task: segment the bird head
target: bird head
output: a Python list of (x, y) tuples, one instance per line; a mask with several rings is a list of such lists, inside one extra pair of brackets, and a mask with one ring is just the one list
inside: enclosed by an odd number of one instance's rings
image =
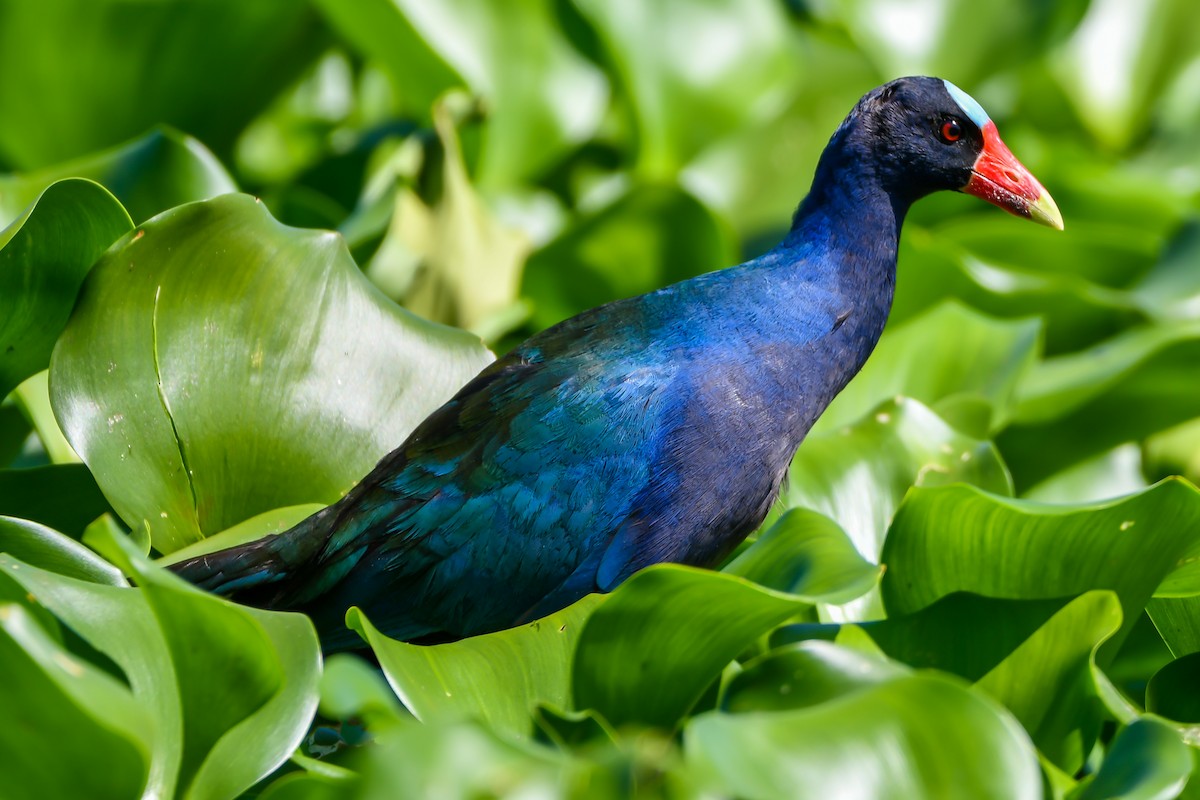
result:
[(852, 150), (868, 149), (882, 184), (890, 193), (909, 202), (937, 190), (953, 190), (975, 195), (1016, 215), (1061, 230), (1064, 223), (1055, 202), (1035, 177), (1019, 162), (999, 136), (995, 124), (972, 97), (948, 81), (926, 77), (906, 77), (888, 83), (863, 96), (834, 137), (843, 137)]

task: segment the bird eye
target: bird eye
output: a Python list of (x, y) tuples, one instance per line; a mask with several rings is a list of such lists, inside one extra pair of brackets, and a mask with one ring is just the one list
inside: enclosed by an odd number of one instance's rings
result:
[(954, 142), (960, 139), (962, 132), (961, 127), (958, 121), (954, 119), (949, 119), (942, 124), (941, 131), (941, 136), (945, 142)]

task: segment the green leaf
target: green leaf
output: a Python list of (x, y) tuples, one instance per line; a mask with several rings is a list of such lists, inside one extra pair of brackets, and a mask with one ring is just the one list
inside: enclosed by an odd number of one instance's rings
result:
[(790, 594), (823, 598), (826, 603), (846, 602), (862, 595), (874, 586), (880, 574), (879, 567), (863, 558), (842, 529), (833, 521), (819, 513), (803, 509), (793, 509), (786, 513), (722, 571), (754, 582), (767, 588)]
[(530, 256), (525, 268), (521, 294), (533, 303), (532, 326), (542, 329), (591, 307), (619, 298), (631, 296), (733, 264), (736, 259), (729, 237), (709, 210), (689, 193), (670, 185), (637, 185), (603, 208), (580, 218), (559, 237)]
[[(781, 507), (811, 508), (837, 521), (861, 554), (873, 561), (878, 560), (885, 534), (897, 507), (911, 486), (933, 486), (965, 481), (999, 493), (1011, 492), (1011, 480), (992, 443), (958, 433), (920, 402), (903, 398), (887, 401), (850, 427), (811, 434), (802, 444), (791, 465), (788, 483), (781, 495)], [(876, 590), (842, 608), (822, 609), (831, 619), (858, 620), (883, 616)]]
[(637, 172), (653, 179), (670, 178), (708, 144), (734, 132), (768, 120), (779, 113), (797, 83), (796, 54), (782, 6), (768, 0), (709, 0), (684, 6), (658, 0), (575, 0), (575, 4), (595, 29), (614, 68), (630, 105), (637, 132)]
[(1195, 532), (1200, 529), (1200, 491), (1177, 479), (1164, 481), (1139, 494), (1107, 502), (1073, 506), (1053, 506), (998, 497), (964, 485), (913, 490), (897, 512), (883, 549), (882, 561), (888, 566), (880, 587), (888, 616), (912, 613), (955, 591), (968, 591), (994, 598), (1043, 599), (1101, 589), (1114, 590), (1121, 602), (1125, 623), (1107, 648), (1110, 654), (1121, 642), (1156, 589), (1196, 584), (1190, 557), (1199, 542)]
[(721, 710), (734, 713), (784, 711), (813, 707), (848, 694), (869, 688), (907, 674), (909, 670), (894, 662), (825, 641), (811, 640), (782, 646), (746, 663), (743, 670), (732, 678), (722, 694)]
[(1200, 52), (1200, 40), (1192, 24), (1194, 8), (1185, 0), (1150, 0), (1144, 3), (1130, 4), (1115, 0), (1102, 0), (1089, 4), (1088, 12), (1068, 44), (1054, 59), (1052, 73), (1061, 83), (1080, 120), (1102, 143), (1114, 149), (1126, 148), (1147, 129), (1167, 85)]
[(1146, 710), (1174, 721), (1193, 725), (1200, 724), (1200, 682), (1200, 652), (1192, 652), (1175, 659), (1153, 675), (1146, 688)]
[(689, 769), (701, 775), (712, 775), (725, 794), (746, 798), (825, 797), (832, 787), (848, 798), (916, 798), (953, 797), (1026, 799), (1041, 796), (1041, 779), (1034, 748), (1016, 721), (993, 702), (951, 680), (931, 674), (900, 677), (810, 707), (786, 711), (733, 714), (714, 712), (695, 717), (685, 729), (685, 753)]
[(1200, 351), (1200, 322), (1137, 327), (1077, 353), (1050, 358), (1038, 365), (1022, 384), (1014, 424), (996, 439), (1021, 488), (1032, 485), (1072, 463), (1126, 442), (1138, 440), (1196, 417), (1200, 407), (1190, 375)]
[[(969, 2), (944, 0), (935, 6), (916, 6), (884, 0), (839, 0), (831, 4), (816, 6), (816, 13), (829, 15), (829, 22), (843, 25), (862, 53), (876, 65), (879, 75), (944, 75), (968, 89), (991, 74), (999, 62), (1010, 68), (1041, 52), (1059, 22), (1077, 19), (1071, 4), (1043, 4), (1030, 0), (990, 4), (985, 7)], [(979, 97), (992, 113), (999, 111), (984, 94)]]
[(208, 595), (147, 561), (129, 540), (102, 528), (89, 542), (136, 580), (161, 629), (179, 688), (183, 726), (183, 750), (178, 779), (191, 797), (234, 797), (280, 765), (297, 747), (308, 728), (316, 708), (320, 662), (319, 645), (312, 623), (303, 615), (249, 609)]
[(325, 507), (320, 504), (303, 504), (273, 510), (256, 515), (227, 529), (194, 543), (174, 551), (155, 562), (162, 566), (167, 566), (210, 553), (248, 543), (272, 535), (287, 531), (308, 517)]
[(20, 216), (0, 232), (0, 396), (5, 396), (31, 375), (47, 367), (53, 347), (72, 310), (81, 284), (95, 261), (108, 246), (132, 226), (128, 214), (107, 190), (87, 180), (64, 180), (47, 187)]
[[(483, 332), (516, 301), (522, 270), (530, 245), (523, 234), (500, 223), (477, 194), (468, 177), (449, 103), (444, 101), (434, 108), (434, 123), (443, 148), (442, 193), (432, 210), (407, 188), (398, 189), (394, 220), (380, 249), (402, 247), (407, 257), (389, 266), (393, 273), (386, 276), (386, 284), (401, 289), (406, 307), (423, 317)], [(370, 275), (379, 280), (379, 257), (375, 257)], [(412, 273), (407, 277), (395, 274), (399, 265)]]
[(28, 564), (59, 574), (85, 581), (114, 586), (128, 586), (120, 571), (72, 538), (36, 522), (8, 517), (0, 517), (0, 553), (6, 553)]
[(137, 798), (146, 780), (150, 745), (147, 740), (148, 714), (135, 701), (129, 690), (112, 677), (70, 655), (48, 637), (39, 624), (20, 606), (0, 603), (0, 660), (5, 664), (5, 679), (0, 684), (0, 704), (4, 709), (4, 723), (0, 728), (0, 780), (13, 796), (52, 797)]
[(991, 431), (1001, 428), (1010, 417), (1013, 397), (1019, 381), (1035, 360), (1039, 344), (1040, 324), (1034, 320), (1003, 320), (990, 317), (952, 301), (940, 305), (887, 331), (865, 366), (823, 414), (813, 431), (827, 432), (858, 420), (883, 401), (899, 396), (913, 398), (929, 406), (964, 396), (986, 399), (992, 409)]
[[(1027, 320), (1040, 317), (1047, 352), (1058, 353), (1084, 347), (1146, 317), (1136, 299), (1129, 292), (1100, 286), (1076, 273), (1032, 272), (984, 259), (941, 235), (912, 225), (901, 240), (896, 295), (891, 318), (896, 325), (946, 301), (965, 303), (982, 313), (1001, 318)], [(1017, 222), (1000, 215), (1000, 221), (1020, 228)], [(990, 215), (995, 209), (983, 209)]]
[[(0, 159), (20, 169), (35, 169), (117, 144), (163, 122), (193, 134), (221, 153), (226, 151), (247, 122), (319, 52), (326, 38), (313, 11), (302, 0), (269, 0), (248, 4), (232, 0), (219, 0), (198, 6), (183, 2), (131, 4), (117, 0), (49, 0), (34, 7), (21, 2), (0, 5), (0, 106), (12, 123), (0, 127)], [(147, 67), (147, 54), (155, 54), (152, 68)]]
[(434, 646), (413, 645), (390, 639), (377, 630), (360, 610), (352, 609), (347, 616), (347, 625), (360, 633), (375, 653), (393, 689), (408, 709), (422, 721), (442, 723), (472, 718), (485, 722), (492, 730), (505, 737), (528, 738), (533, 730), (533, 712), (540, 703), (566, 708), (570, 703), (571, 658), (585, 621), (605, 599), (594, 594), (553, 615), (521, 627)]
[(326, 659), (320, 682), (320, 714), (327, 718), (344, 721), (353, 718), (365, 718), (370, 728), (380, 730), (389, 722), (401, 718), (403, 711), (394, 693), (389, 687), (379, 669), (368, 664), (360, 657), (346, 653), (337, 653)]
[(48, 378), (48, 370), (42, 370), (20, 384), (12, 393), (12, 399), (30, 421), (45, 452), (52, 464), (81, 464), (82, 462), (65, 438), (55, 418), (49, 397)]
[(1173, 655), (1177, 658), (1200, 651), (1200, 596), (1187, 596), (1185, 597), (1157, 597), (1148, 602), (1147, 611), (1156, 628)]
[(503, 188), (541, 174), (572, 148), (594, 134), (608, 99), (604, 74), (572, 48), (558, 19), (554, 2), (544, 0), (499, 6), (476, 0), (452, 0), (434, 5), (416, 0), (368, 0), (349, 4), (323, 0), (317, 5), (353, 46), (386, 66), (403, 104), (413, 113), (421, 116), (444, 90), (464, 83), (483, 101), (487, 120), (478, 173), (482, 185)]
[(616, 727), (638, 722), (668, 729), (674, 728), (731, 660), (764, 633), (814, 602), (814, 598), (802, 598), (765, 589), (741, 578), (677, 565), (656, 565), (639, 572), (616, 589), (588, 619), (576, 649), (573, 667), (574, 708), (596, 710)]
[(0, 514), (38, 522), (75, 538), (82, 536), (84, 528), (96, 518), (109, 511), (109, 506), (88, 469), (83, 464), (61, 464), (25, 469), (0, 470)]
[[(167, 127), (159, 127), (138, 138), (105, 151), (53, 166), (24, 173), (0, 176), (0, 221), (6, 224), (13, 219), (50, 184), (66, 178), (86, 178), (101, 184), (119, 200), (134, 220), (143, 221), (176, 205), (237, 191), (236, 185), (217, 159), (198, 140)], [(109, 242), (126, 229), (122, 228)]]
[(142, 561), (132, 545), (115, 538), (98, 539), (106, 551), (136, 574), (142, 589), (106, 586), (52, 573), (0, 554), (0, 570), (124, 672), (134, 697), (150, 718), (151, 765), (146, 792), (157, 796), (234, 797), (284, 762), (305, 735), (315, 706), (320, 654), (313, 626), (301, 615), (246, 609), (206, 595)]
[(1157, 800), (1176, 797), (1188, 780), (1193, 766), (1192, 754), (1173, 728), (1147, 715), (1139, 719), (1119, 732), (1107, 751), (1098, 773), (1081, 782), (1078, 788), (1067, 797), (1071, 800)]
[(274, 221), (262, 206), (244, 195), (227, 195), (167, 211), (116, 244), (96, 265), (56, 349), (51, 370), (51, 400), (64, 431), (119, 514), (133, 528), (149, 527), (155, 548), (166, 553), (270, 509), (299, 504), (333, 502), (492, 357), (473, 336), (424, 321), (390, 304), (362, 276), (336, 234), (287, 228)]

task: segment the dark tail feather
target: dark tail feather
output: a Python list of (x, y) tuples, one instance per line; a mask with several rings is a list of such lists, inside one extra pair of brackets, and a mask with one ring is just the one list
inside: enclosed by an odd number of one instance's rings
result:
[(242, 545), (191, 558), (168, 566), (175, 573), (202, 589), (256, 605), (273, 605), (269, 598), (273, 595), (282, 595), (283, 586), (275, 586), (293, 580), (309, 566), (324, 546), (329, 527), (329, 509), (325, 509), (309, 517), (285, 532)]

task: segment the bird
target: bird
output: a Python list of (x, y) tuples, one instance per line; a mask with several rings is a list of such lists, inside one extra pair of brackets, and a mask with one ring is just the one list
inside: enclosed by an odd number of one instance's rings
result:
[(871, 90), (856, 103), (820, 155), (810, 190), (796, 209), (789, 232), (772, 251), (743, 263), (588, 310), (534, 335), (488, 366), (428, 417), (344, 497), (281, 534), (177, 563), (173, 570), (198, 586), (242, 603), (309, 614), (327, 652), (365, 646), (345, 624), (346, 610), (357, 605), (387, 637), (420, 644), (450, 641), (516, 626), (548, 615), (593, 592), (609, 592), (643, 567), (663, 562), (713, 568), (762, 523), (782, 488), (792, 457), (816, 419), (863, 366), (883, 332), (894, 294), (899, 236), (913, 202), (938, 190), (963, 191), (1030, 220), (1061, 230), (1063, 219), (1051, 196), (1009, 150), (981, 105), (948, 80), (906, 76)]

